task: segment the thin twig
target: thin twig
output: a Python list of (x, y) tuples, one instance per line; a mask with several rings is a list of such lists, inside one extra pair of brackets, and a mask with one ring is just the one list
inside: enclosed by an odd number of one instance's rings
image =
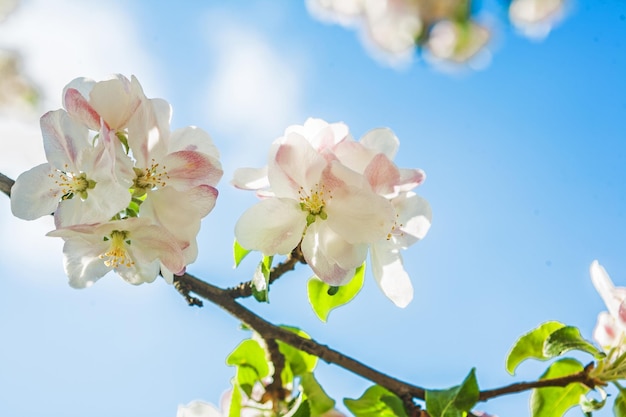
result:
[(246, 308), (230, 297), (228, 291), (214, 286), (186, 273), (182, 276), (175, 277), (175, 280), (183, 281), (192, 292), (224, 309), (261, 335), (265, 340), (272, 339), (279, 340), (305, 352), (312, 354), (329, 363), (335, 364), (388, 389), (402, 398), (408, 396), (423, 400), (425, 395), (424, 389), (391, 377), (329, 347), (321, 344), (311, 339), (304, 338), (290, 331), (272, 324)]
[(15, 181), (1, 173), (0, 174), (0, 190), (10, 198), (11, 196), (11, 189), (15, 182)]
[[(285, 273), (289, 271), (294, 270), (297, 263), (306, 263), (299, 245), (286, 257), (284, 261), (278, 264), (271, 269), (269, 279), (269, 285), (270, 285)], [(237, 286), (225, 290), (232, 299), (250, 297), (253, 293), (252, 289), (253, 285), (251, 281), (241, 283)]]

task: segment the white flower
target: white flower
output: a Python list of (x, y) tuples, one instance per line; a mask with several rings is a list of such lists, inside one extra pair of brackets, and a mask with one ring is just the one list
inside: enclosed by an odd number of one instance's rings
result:
[(620, 352), (626, 350), (626, 288), (620, 287), (615, 287), (612, 281), (604, 268), (599, 264), (597, 260), (594, 260), (590, 268), (590, 273), (593, 284), (607, 306), (608, 312), (604, 312), (600, 313), (596, 327), (594, 331), (594, 338), (603, 348), (607, 352), (614, 348), (619, 348)]
[(295, 132), (290, 132), (276, 144), (270, 155), (268, 178), (272, 195), (247, 210), (236, 223), (235, 234), (240, 244), (247, 249), (258, 250), (267, 255), (290, 253), (300, 242), (305, 259), (319, 278), (332, 285), (343, 285), (351, 279), (356, 269), (365, 259), (369, 244), (389, 235), (395, 218), (395, 213), (389, 201), (373, 192), (365, 177), (351, 170), (336, 160), (328, 160), (310, 144), (308, 140)]
[(162, 227), (152, 224), (151, 220), (143, 218), (129, 218), (98, 224), (85, 224), (65, 227), (49, 232), (48, 236), (60, 237), (64, 239), (64, 266), (72, 287), (81, 288), (87, 287), (112, 270), (130, 283), (137, 284), (154, 281), (159, 273), (161, 264), (175, 273), (183, 271), (185, 264), (180, 244)]
[(118, 212), (126, 208), (131, 199), (128, 189), (133, 180), (127, 164), (130, 160), (119, 162), (108, 140), (102, 138), (92, 146), (88, 129), (62, 110), (45, 113), (40, 120), (46, 155), (48, 163), (37, 166), (19, 176), (12, 190), (11, 206), (14, 215), (23, 219), (31, 220), (54, 212), (57, 227), (80, 223), (90, 223), (107, 221)]
[(540, 40), (546, 37), (562, 17), (565, 0), (513, 0), (509, 8), (509, 18), (516, 28), (523, 34), (528, 37)]

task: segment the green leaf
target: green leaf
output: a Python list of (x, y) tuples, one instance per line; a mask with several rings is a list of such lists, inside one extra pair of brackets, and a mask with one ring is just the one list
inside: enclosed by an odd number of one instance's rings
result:
[(464, 417), (478, 401), (479, 397), (479, 389), (475, 374), (475, 369), (473, 368), (465, 379), (461, 385), (445, 390), (428, 390), (425, 395), (426, 409), (431, 417)]
[(254, 274), (252, 282), (252, 294), (257, 301), (262, 302), (269, 302), (269, 280), (270, 274), (273, 258), (273, 256), (264, 256), (262, 260), (259, 264)]
[(303, 400), (298, 407), (298, 408), (292, 415), (292, 417), (311, 417), (311, 413), (309, 405), (308, 400)]
[(567, 326), (559, 329), (550, 334), (544, 343), (543, 352), (545, 356), (550, 357), (559, 356), (568, 351), (573, 350), (583, 351), (592, 355), (597, 359), (602, 359), (606, 355), (599, 351), (593, 344), (582, 337), (578, 328), (571, 326)]
[[(313, 371), (317, 363), (318, 358), (316, 356), (306, 353), (278, 340), (277, 341), (279, 350), (285, 358), (286, 368), (289, 368), (292, 372), (293, 376), (298, 376)], [(298, 328), (286, 326), (280, 326), (283, 328), (293, 332), (302, 337), (310, 339), (310, 336), (306, 333)], [(283, 382), (287, 383), (292, 381), (285, 381), (283, 378)]]
[(541, 360), (546, 360), (550, 358), (545, 356), (543, 351), (544, 343), (552, 333), (561, 328), (566, 327), (562, 323), (554, 321), (549, 321), (530, 331), (518, 339), (508, 354), (506, 360), (506, 370), (513, 376), (516, 367), (523, 361), (529, 358), (533, 358)]
[(253, 386), (256, 381), (266, 377), (269, 373), (269, 367), (264, 350), (256, 340), (249, 339), (241, 342), (226, 359), (226, 364), (238, 367), (237, 374), (237, 380), (243, 389), (247, 385)]
[(232, 394), (229, 405), (228, 413), (228, 417), (241, 417), (241, 411), (242, 397), (240, 388), (237, 384), (233, 382), (233, 387)]
[[(561, 417), (569, 409), (579, 403), (580, 398), (590, 390), (589, 388), (580, 383), (573, 383), (563, 387), (546, 387), (533, 390), (530, 400), (532, 417)], [(550, 379), (574, 374), (583, 370), (583, 365), (575, 359), (568, 358), (564, 358), (552, 364), (539, 379)]]
[(309, 301), (315, 313), (321, 321), (326, 322), (330, 311), (338, 307), (347, 303), (353, 299), (363, 286), (365, 271), (365, 262), (360, 267), (356, 269), (355, 273), (352, 279), (348, 284), (338, 287), (330, 286), (316, 277), (311, 278), (308, 283), (308, 295)]
[(624, 390), (620, 390), (614, 401), (613, 410), (613, 412), (615, 417), (626, 417), (626, 394)]
[(335, 405), (335, 401), (329, 397), (320, 385), (311, 371), (301, 375), (301, 382), (302, 390), (308, 401), (311, 417), (316, 417), (332, 409)]
[(233, 268), (237, 268), (241, 262), (251, 251), (251, 250), (246, 249), (241, 246), (235, 238), (233, 248), (234, 261), (235, 263)]
[(344, 404), (355, 416), (360, 417), (407, 417), (402, 400), (394, 394), (386, 389), (378, 385), (374, 385), (366, 390), (362, 396), (358, 399), (344, 399)]

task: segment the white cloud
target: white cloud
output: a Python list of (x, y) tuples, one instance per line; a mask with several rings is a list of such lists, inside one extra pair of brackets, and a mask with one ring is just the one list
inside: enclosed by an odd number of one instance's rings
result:
[(281, 45), (282, 52), (278, 52), (277, 45), (271, 43), (267, 36), (259, 31), (227, 15), (213, 13), (207, 19), (206, 39), (216, 69), (210, 74), (206, 92), (208, 113), (212, 124), (225, 133), (237, 137), (237, 148), (229, 150), (228, 154), (233, 154), (232, 158), (243, 161), (246, 155), (253, 152), (265, 154), (268, 144), (282, 133), (288, 125), (304, 122), (301, 109), (301, 93), (302, 75), (294, 63), (298, 61), (296, 51), (287, 51), (285, 46)]

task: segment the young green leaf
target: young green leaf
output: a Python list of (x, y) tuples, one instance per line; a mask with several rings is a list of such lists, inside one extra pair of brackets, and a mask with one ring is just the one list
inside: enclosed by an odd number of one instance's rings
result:
[[(286, 368), (288, 367), (292, 372), (295, 377), (313, 371), (317, 363), (318, 358), (315, 356), (297, 349), (287, 344), (277, 340), (279, 350), (285, 358)], [(281, 327), (293, 332), (304, 338), (310, 339), (310, 336), (306, 333), (298, 328), (286, 326), (281, 326)], [(283, 381), (287, 383), (291, 381)]]
[(233, 246), (234, 264), (234, 268), (237, 268), (241, 262), (251, 251), (244, 248), (240, 245), (236, 239), (235, 238)]
[(550, 334), (544, 343), (543, 352), (545, 356), (550, 357), (559, 356), (568, 351), (573, 350), (579, 350), (591, 354), (597, 359), (605, 358), (605, 354), (599, 351), (593, 344), (582, 337), (578, 328), (571, 326), (567, 326), (559, 329)]
[(308, 295), (309, 301), (315, 313), (321, 321), (326, 322), (330, 311), (338, 307), (347, 303), (353, 299), (363, 286), (365, 271), (365, 262), (360, 267), (356, 269), (354, 276), (350, 282), (344, 286), (336, 287), (331, 286), (325, 283), (316, 277), (312, 277), (308, 283)]
[(613, 410), (614, 416), (617, 417), (626, 417), (626, 393), (624, 390), (620, 390), (614, 401)]
[(232, 394), (229, 405), (228, 413), (228, 417), (241, 417), (241, 411), (242, 397), (240, 387), (234, 381), (233, 384)]
[(543, 351), (544, 343), (553, 332), (566, 326), (562, 323), (554, 321), (549, 321), (532, 330), (519, 338), (515, 343), (508, 354), (506, 360), (506, 370), (513, 376), (516, 367), (524, 360), (530, 358), (534, 358), (540, 360), (546, 360), (550, 358), (545, 356)]
[(345, 406), (357, 417), (407, 417), (402, 400), (394, 394), (381, 386), (375, 385), (366, 390), (362, 396), (358, 399), (344, 399)]
[(302, 390), (308, 401), (311, 417), (316, 417), (332, 409), (335, 405), (335, 401), (329, 397), (320, 385), (311, 372), (308, 372), (301, 375), (301, 382)]
[(600, 399), (593, 398), (589, 398), (589, 397), (585, 395), (581, 395), (579, 403), (582, 411), (589, 414), (593, 412), (601, 409), (605, 406), (607, 398), (607, 394), (605, 390), (600, 387), (596, 387), (595, 391), (600, 394)]
[(308, 400), (303, 400), (300, 404), (297, 409), (292, 415), (292, 417), (311, 417), (311, 413), (309, 405)]
[(475, 369), (472, 369), (461, 385), (445, 390), (428, 390), (425, 395), (426, 409), (431, 417), (464, 417), (478, 401), (479, 397), (479, 389), (475, 374)]
[[(591, 389), (580, 383), (573, 383), (563, 387), (546, 387), (533, 390), (530, 401), (532, 417), (561, 417), (568, 410), (579, 403), (581, 396), (586, 394)], [(583, 370), (583, 365), (575, 359), (569, 358), (564, 358), (552, 364), (539, 379), (549, 379), (573, 374)]]
[(241, 342), (226, 359), (226, 364), (234, 366), (251, 368), (256, 373), (258, 381), (269, 374), (269, 367), (265, 352), (256, 340), (249, 339)]

